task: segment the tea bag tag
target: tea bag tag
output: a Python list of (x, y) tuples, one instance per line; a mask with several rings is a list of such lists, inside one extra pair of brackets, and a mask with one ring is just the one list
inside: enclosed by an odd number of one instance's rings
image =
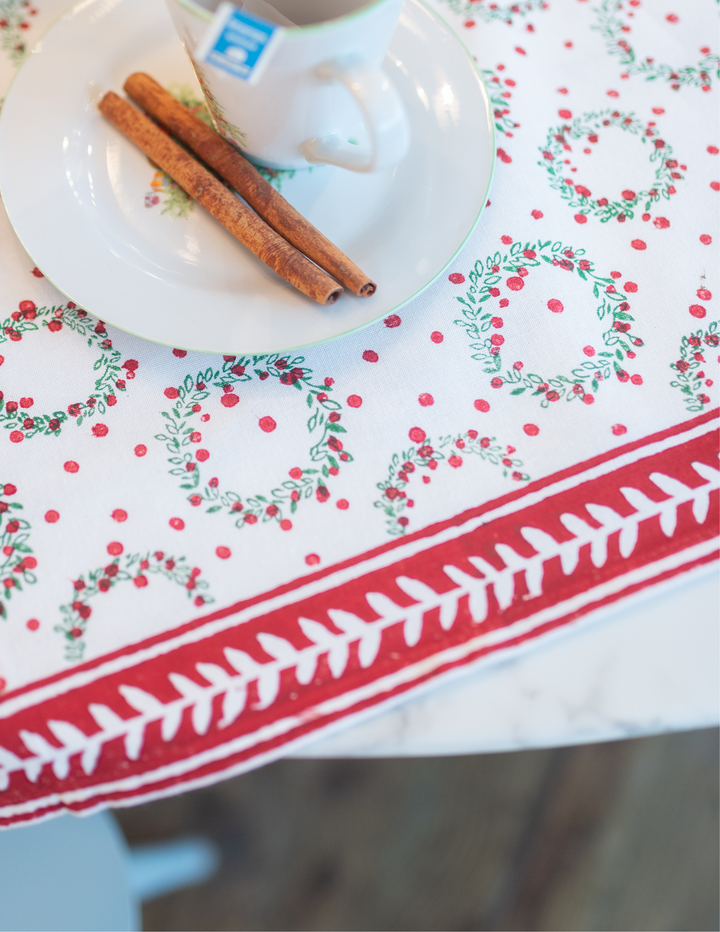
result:
[(251, 84), (257, 82), (273, 54), (285, 31), (284, 27), (228, 2), (221, 2), (203, 38), (195, 51), (195, 58), (221, 69)]

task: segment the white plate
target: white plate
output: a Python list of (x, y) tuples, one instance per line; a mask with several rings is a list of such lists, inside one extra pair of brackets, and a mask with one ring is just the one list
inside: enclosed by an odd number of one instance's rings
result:
[(486, 201), (494, 163), (494, 129), (488, 97), (471, 57), (452, 31), (418, 0), (407, 0), (384, 65), (403, 98), (411, 123), (412, 151), (394, 171), (365, 175), (323, 166), (282, 178), (282, 193), (379, 284), (376, 295), (366, 300), (347, 294), (327, 309), (298, 293), (255, 258), (196, 204), (185, 220), (144, 205), (154, 171), (146, 158), (97, 112), (97, 102), (108, 89), (120, 92), (128, 74), (145, 70), (163, 84), (197, 85), (162, 0), (84, 0), (54, 24), (35, 48), (13, 82), (0, 119), (0, 188), (9, 217), (22, 243), (44, 274), (67, 296), (107, 322), (146, 339), (181, 348), (222, 353), (260, 353), (315, 344), (362, 327), (400, 307), (430, 283), (451, 261), (473, 228)]

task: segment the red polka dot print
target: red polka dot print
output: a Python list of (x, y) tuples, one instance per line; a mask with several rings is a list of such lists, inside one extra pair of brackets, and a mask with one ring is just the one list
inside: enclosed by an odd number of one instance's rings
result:
[(259, 419), (259, 425), (262, 431), (269, 433), (275, 430), (277, 426), (276, 421), (270, 416), (264, 416)]
[(52, 508), (45, 513), (45, 521), (52, 524), (57, 522), (60, 518), (60, 513)]
[(134, 447), (134, 452), (137, 457), (142, 457), (146, 455), (147, 449), (146, 445), (143, 444), (139, 444)]
[(114, 556), (118, 556), (122, 554), (124, 549), (123, 544), (119, 542), (115, 541), (108, 544), (107, 547), (107, 551), (110, 555)]
[(444, 339), (444, 335), (439, 331), (432, 331), (430, 338), (433, 343), (438, 344), (442, 343)]
[(547, 303), (548, 307), (552, 313), (562, 313), (564, 310), (564, 306), (562, 302), (556, 299), (550, 299)]
[(415, 443), (421, 443), (425, 440), (426, 436), (425, 431), (418, 427), (412, 427), (409, 432), (409, 438)]
[(434, 405), (434, 399), (432, 395), (428, 393), (422, 393), (418, 398), (420, 405), (425, 407)]
[(176, 517), (172, 517), (169, 521), (170, 527), (174, 529), (179, 531), (184, 529), (185, 523), (182, 518)]
[(118, 508), (111, 513), (111, 517), (117, 522), (121, 523), (127, 520), (128, 516), (128, 512), (123, 509)]
[(78, 472), (80, 467), (78, 463), (74, 461), (70, 460), (64, 463), (63, 467), (66, 472), (73, 474)]
[(358, 408), (362, 406), (363, 400), (361, 396), (354, 394), (348, 396), (347, 401), (348, 406), (354, 408)]
[(537, 436), (539, 433), (539, 427), (533, 423), (526, 423), (523, 428), (524, 432), (529, 436)]
[(218, 546), (216, 549), (216, 554), (219, 558), (224, 560), (230, 558), (231, 554), (230, 548), (223, 546)]
[(362, 358), (366, 361), (372, 363), (378, 363), (379, 357), (378, 353), (373, 350), (365, 350), (362, 354)]

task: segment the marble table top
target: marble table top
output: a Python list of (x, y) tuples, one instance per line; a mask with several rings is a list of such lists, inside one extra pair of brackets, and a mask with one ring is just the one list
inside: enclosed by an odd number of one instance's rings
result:
[(373, 717), (310, 744), (294, 755), (300, 757), (372, 757), (438, 755), (505, 751), (603, 741), (717, 725), (720, 720), (719, 700), (718, 631), (720, 593), (717, 565), (672, 584), (579, 620), (574, 630), (563, 629), (524, 650), (493, 656), (471, 671), (431, 687)]

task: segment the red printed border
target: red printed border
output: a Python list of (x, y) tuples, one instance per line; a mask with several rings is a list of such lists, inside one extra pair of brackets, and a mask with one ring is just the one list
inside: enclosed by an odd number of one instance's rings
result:
[(39, 818), (65, 806), (78, 810), (131, 803), (215, 780), (280, 756), (288, 745), (347, 715), (356, 715), (439, 674), (540, 635), (598, 607), (717, 558), (718, 462), (717, 411), (576, 466), (397, 542), (232, 607), (28, 689), (14, 691), (1, 704), (0, 780), (6, 783), (0, 802), (0, 824)]

